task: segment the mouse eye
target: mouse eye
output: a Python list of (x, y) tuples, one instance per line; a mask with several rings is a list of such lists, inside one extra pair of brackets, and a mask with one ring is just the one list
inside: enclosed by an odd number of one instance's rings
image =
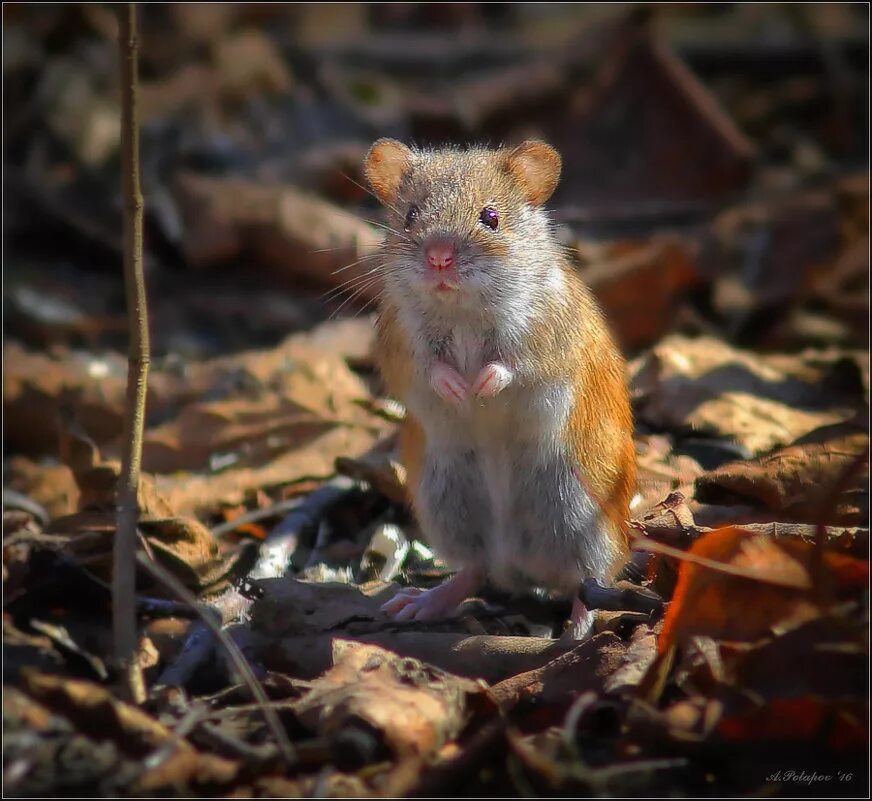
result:
[(498, 228), (499, 220), (499, 216), (496, 210), (490, 207), (486, 207), (481, 211), (479, 219), (480, 222), (492, 230), (496, 230)]
[(409, 208), (405, 220), (405, 230), (408, 230), (414, 223), (417, 219), (419, 215), (419, 207), (413, 204)]

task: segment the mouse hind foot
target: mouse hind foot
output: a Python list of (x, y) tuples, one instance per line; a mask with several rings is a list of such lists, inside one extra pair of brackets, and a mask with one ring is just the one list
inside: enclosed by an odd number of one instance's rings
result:
[(465, 568), (438, 586), (428, 590), (411, 587), (401, 590), (380, 608), (397, 621), (420, 620), (430, 620), (449, 616), (462, 602), (481, 586), (481, 577), (477, 571)]
[(588, 609), (581, 599), (577, 595), (573, 597), (571, 614), (565, 628), (565, 635), (575, 640), (584, 640), (588, 638), (593, 634), (595, 615), (593, 611)]

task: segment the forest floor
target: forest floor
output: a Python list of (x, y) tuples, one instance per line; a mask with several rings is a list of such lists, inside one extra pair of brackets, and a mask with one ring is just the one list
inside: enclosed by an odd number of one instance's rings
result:
[[(843, 796), (868, 795), (868, 523), (869, 321), (868, 10), (863, 4), (670, 4), (645, 13), (604, 4), (410, 4), (150, 4), (141, 10), (142, 177), (146, 208), (146, 270), (152, 339), (139, 532), (144, 557), (197, 597), (194, 606), (147, 569), (136, 578), (146, 702), (127, 703), (112, 662), (111, 561), (127, 366), (127, 329), (121, 255), (118, 68), (115, 18), (104, 5), (5, 5), (4, 13), (3, 778), (5, 796)], [(538, 135), (562, 151), (565, 173), (549, 208), (577, 269), (592, 288), (628, 358), (639, 477), (631, 524), (633, 558), (612, 588), (586, 584), (582, 595), (596, 614), (593, 636), (577, 643), (561, 631), (569, 608), (542, 597), (507, 597), (487, 590), (445, 621), (397, 623), (378, 610), (397, 585), (433, 586), (448, 574), (411, 515), (395, 437), (405, 409), (383, 393), (372, 355), (376, 290), (366, 288), (367, 259), (380, 241), (381, 211), (362, 187), (362, 155), (380, 134), (420, 143), (511, 142)], [(219, 623), (244, 655), (268, 702), (256, 701), (212, 629)]]

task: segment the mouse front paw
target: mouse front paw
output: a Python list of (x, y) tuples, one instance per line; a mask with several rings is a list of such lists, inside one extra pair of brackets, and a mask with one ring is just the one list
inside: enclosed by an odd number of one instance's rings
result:
[(473, 392), (475, 396), (480, 398), (493, 397), (506, 388), (512, 382), (514, 375), (511, 369), (501, 362), (492, 362), (485, 365), (479, 373), (473, 385)]
[(463, 377), (451, 366), (443, 362), (438, 362), (432, 366), (430, 374), (430, 383), (437, 395), (452, 405), (459, 406), (465, 403), (469, 395), (469, 388)]

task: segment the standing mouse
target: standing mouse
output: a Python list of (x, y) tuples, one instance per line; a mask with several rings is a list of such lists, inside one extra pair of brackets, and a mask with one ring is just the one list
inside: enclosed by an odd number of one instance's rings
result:
[(447, 615), (487, 581), (510, 592), (534, 585), (573, 599), (572, 624), (576, 636), (583, 636), (593, 620), (577, 595), (583, 578), (609, 579), (628, 554), (626, 526), (635, 479), (633, 428), (623, 359), (588, 288), (567, 261), (543, 207), (557, 185), (561, 167), (560, 154), (542, 141), (527, 141), (511, 149), (416, 150), (392, 139), (379, 139), (365, 158), (365, 174), (374, 192), (389, 211), (390, 227), (381, 255), (384, 289), (377, 326), (377, 360), (388, 391), (406, 403), (407, 417), (401, 432), (401, 450), (415, 511), (425, 536), (456, 574), (432, 590), (403, 589), (382, 607), (398, 620), (426, 619)]

